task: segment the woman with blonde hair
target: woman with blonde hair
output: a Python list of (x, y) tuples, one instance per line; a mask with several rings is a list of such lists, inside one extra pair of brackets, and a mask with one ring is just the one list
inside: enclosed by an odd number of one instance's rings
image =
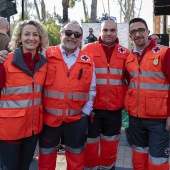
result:
[(42, 129), (43, 120), (42, 101), (42, 88), (45, 80), (47, 64), (47, 60), (41, 53), (43, 49), (47, 48), (49, 43), (47, 34), (43, 26), (39, 21), (33, 20), (25, 20), (17, 24), (14, 30), (11, 40), (9, 44), (12, 52), (8, 55), (8, 59), (4, 63), (1, 71), (0, 78), (1, 79), (0, 86), (0, 145), (0, 149), (2, 165), (3, 169), (8, 170), (29, 170), (30, 163), (31, 163), (36, 145), (37, 144), (38, 136)]

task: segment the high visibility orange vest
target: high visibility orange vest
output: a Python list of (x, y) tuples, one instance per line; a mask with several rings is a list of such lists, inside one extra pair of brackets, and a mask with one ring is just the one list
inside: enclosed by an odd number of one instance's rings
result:
[(125, 106), (128, 113), (133, 116), (143, 118), (159, 119), (163, 119), (167, 118), (167, 113), (170, 112), (170, 101), (169, 97), (170, 91), (170, 87), (169, 83), (167, 79), (162, 71), (162, 61), (167, 48), (166, 48), (162, 46), (156, 46), (152, 48), (147, 50), (142, 59), (139, 66), (137, 58), (138, 57), (134, 54), (130, 54), (127, 59), (126, 62), (126, 68), (127, 70), (130, 74), (130, 82), (128, 90), (126, 94), (125, 101)]
[[(0, 140), (14, 140), (23, 138), (28, 137), (34, 134), (38, 134), (42, 129), (43, 120), (42, 99), (42, 88), (45, 81), (46, 71), (47, 66), (46, 64), (47, 60), (41, 56), (41, 60), (36, 62), (36, 68), (37, 70), (32, 77), (31, 75), (31, 71), (29, 71), (24, 62), (23, 59), (21, 60), (16, 59), (20, 56), (20, 59), (22, 58), (22, 53), (16, 57), (12, 54), (8, 54), (8, 60), (6, 60), (4, 64), (6, 80), (5, 85), (1, 91), (0, 104)], [(30, 72), (30, 75), (26, 74), (23, 70)], [(17, 65), (12, 64), (13, 61)]]
[(80, 52), (75, 64), (69, 69), (63, 59), (59, 46), (54, 46), (56, 47), (51, 47), (46, 50), (46, 55), (48, 59), (47, 75), (45, 84), (44, 89), (43, 97), (44, 115), (44, 123), (52, 127), (56, 127), (60, 125), (63, 121), (69, 123), (67, 122), (72, 122), (77, 120), (81, 118), (81, 110), (86, 102), (89, 100), (89, 92), (92, 78), (93, 66), (93, 58), (80, 50)]
[(130, 53), (129, 50), (122, 46), (118, 44), (115, 47), (110, 60), (110, 62), (108, 65), (107, 58), (104, 51), (103, 50), (102, 45), (97, 42), (96, 42), (92, 44), (88, 44), (82, 49), (92, 54), (93, 54), (95, 66), (96, 80), (96, 85), (97, 93), (95, 99), (93, 108), (97, 109), (106, 110), (118, 110), (124, 108), (124, 101), (125, 93), (127, 89), (127, 83), (125, 79), (124, 72), (125, 74), (125, 61), (128, 54)]

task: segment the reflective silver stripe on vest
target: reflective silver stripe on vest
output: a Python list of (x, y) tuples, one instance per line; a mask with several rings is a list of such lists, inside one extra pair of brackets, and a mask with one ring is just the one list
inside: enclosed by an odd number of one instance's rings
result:
[(74, 154), (81, 154), (83, 152), (84, 148), (84, 146), (80, 148), (77, 149), (66, 146), (66, 150), (71, 153)]
[[(44, 107), (44, 111), (48, 113), (49, 114), (56, 116), (62, 116), (63, 109), (57, 109)], [(66, 109), (66, 116), (72, 116), (76, 115), (81, 114), (81, 108), (80, 110)]]
[(50, 148), (46, 149), (48, 148), (43, 148), (39, 147), (39, 150), (41, 154), (51, 154), (58, 150), (59, 146), (59, 145), (52, 148)]
[[(158, 90), (170, 90), (170, 85), (168, 84), (159, 84), (145, 83), (140, 83), (140, 88), (143, 89)], [(137, 83), (133, 82), (130, 82), (129, 88), (137, 88)]]
[[(141, 71), (140, 76), (140, 77), (153, 78), (160, 78), (165, 79), (166, 78), (164, 74), (161, 72), (155, 72)], [(130, 77), (133, 78), (138, 76), (138, 71), (135, 71), (130, 73)]]
[(110, 79), (109, 82), (110, 85), (123, 85), (127, 84), (125, 80), (124, 81), (120, 80)]
[(73, 93), (69, 92), (67, 98), (68, 96), (68, 99), (72, 100), (70, 99), (77, 100), (86, 100), (86, 102), (89, 98), (89, 94), (85, 93)]
[[(127, 84), (126, 80), (121, 81), (123, 80), (111, 79), (109, 79), (109, 84), (112, 85), (123, 85)], [(107, 84), (107, 79), (96, 79), (96, 84), (105, 85)]]
[(56, 109), (44, 107), (44, 111), (55, 116), (62, 116), (62, 113), (63, 109)]
[(105, 79), (96, 79), (96, 84), (105, 85), (107, 84), (107, 80)]
[(168, 163), (169, 156), (168, 158), (161, 157), (157, 158), (152, 156), (149, 154), (149, 160), (154, 164), (158, 165), (166, 163)]
[[(31, 107), (32, 105), (32, 100), (27, 100), (13, 101), (6, 101), (2, 100), (4, 101), (0, 102), (0, 107), (3, 108), (22, 108)], [(34, 106), (37, 106), (41, 104), (42, 102), (41, 98), (36, 98), (38, 99), (34, 99)]]
[(110, 68), (110, 74), (123, 75), (125, 72), (125, 70), (120, 69), (116, 69)]
[(107, 141), (112, 141), (119, 140), (120, 139), (120, 135), (109, 136), (105, 136), (102, 134), (101, 133), (101, 138)]
[[(121, 75), (123, 75), (125, 72), (125, 70), (120, 69), (110, 68), (110, 74)], [(98, 74), (107, 74), (107, 68), (95, 68), (95, 73)]]
[[(5, 87), (1, 90), (1, 94), (19, 94), (30, 93), (32, 90), (32, 86), (22, 86), (18, 87), (6, 87), (5, 89)], [(34, 92), (41, 92), (42, 90), (42, 85), (35, 85), (34, 90)]]
[(105, 68), (95, 68), (95, 73), (98, 74), (106, 74), (107, 73), (107, 69)]
[(149, 149), (149, 147), (144, 147), (146, 148), (140, 147), (138, 147), (134, 145), (132, 145), (132, 148), (137, 152), (144, 153), (148, 153)]
[(96, 143), (100, 141), (100, 136), (96, 138), (89, 138), (88, 136), (87, 140), (87, 143)]
[(73, 116), (81, 114), (81, 109), (79, 110), (67, 109), (66, 112), (66, 116)]
[(43, 90), (43, 94), (45, 97), (57, 99), (64, 99), (64, 93), (63, 92), (59, 92), (51, 90)]

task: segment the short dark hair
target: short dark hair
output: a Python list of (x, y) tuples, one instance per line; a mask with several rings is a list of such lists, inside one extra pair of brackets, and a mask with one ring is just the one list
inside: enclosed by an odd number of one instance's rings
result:
[(140, 22), (142, 22), (145, 26), (148, 31), (148, 26), (145, 20), (141, 18), (135, 18), (131, 20), (130, 19), (129, 26), (133, 23)]

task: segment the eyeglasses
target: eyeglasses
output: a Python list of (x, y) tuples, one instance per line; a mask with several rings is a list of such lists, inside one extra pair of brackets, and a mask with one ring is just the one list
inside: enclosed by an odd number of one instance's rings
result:
[(73, 36), (71, 35), (74, 34), (74, 37), (77, 38), (79, 38), (83, 35), (81, 33), (77, 32), (73, 32), (70, 30), (65, 30), (65, 32), (64, 32), (67, 37)]
[(139, 29), (130, 31), (131, 36), (132, 35), (136, 35), (137, 32), (140, 34), (144, 33), (146, 30), (145, 28), (137, 28)]
[(101, 19), (101, 21), (108, 20), (112, 20), (116, 21), (117, 20), (116, 17), (108, 16), (103, 16)]

